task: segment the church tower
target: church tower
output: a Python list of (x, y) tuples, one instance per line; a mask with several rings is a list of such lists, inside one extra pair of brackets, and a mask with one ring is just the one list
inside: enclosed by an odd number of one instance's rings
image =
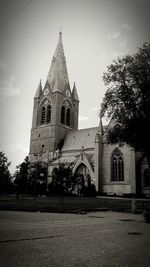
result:
[(44, 88), (42, 86), (41, 79), (38, 87), (34, 97), (34, 101), (33, 114), (31, 134), (30, 147), (30, 160), (34, 159), (35, 155), (42, 153), (42, 158), (47, 155), (51, 160), (53, 157), (53, 153), (58, 149), (60, 145), (63, 141), (68, 131), (77, 130), (78, 128), (78, 120), (79, 104), (79, 100), (75, 84), (74, 82), (73, 90), (71, 92), (70, 86), (67, 68), (65, 56), (62, 41), (62, 33), (60, 32), (57, 46), (52, 60), (51, 65)]

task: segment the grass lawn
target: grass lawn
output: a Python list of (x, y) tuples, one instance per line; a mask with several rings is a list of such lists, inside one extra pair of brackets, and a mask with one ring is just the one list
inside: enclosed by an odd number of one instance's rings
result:
[[(3, 197), (0, 197), (0, 210), (9, 210), (30, 211), (53, 212), (77, 212), (81, 210), (91, 210), (104, 209), (106, 208), (111, 210), (120, 211), (132, 211), (132, 199), (128, 198), (106, 197), (72, 197), (74, 196), (63, 197), (57, 196), (59, 197), (39, 197), (35, 198), (31, 197), (21, 197), (17, 200), (15, 196), (7, 196)], [(136, 200), (136, 210), (139, 211), (145, 210), (147, 207), (149, 211), (150, 209), (150, 199), (140, 200), (134, 199), (135, 202)]]
[(117, 198), (113, 200), (111, 199), (91, 197), (72, 197), (68, 196), (70, 197), (40, 197), (33, 199), (35, 198), (21, 198), (17, 199), (14, 197), (6, 197), (0, 198), (0, 209), (3, 210), (18, 210), (29, 211), (62, 212), (74, 212), (76, 211), (85, 209), (85, 210), (105, 208), (109, 208), (112, 209), (112, 205), (115, 205), (115, 209), (117, 210), (121, 209), (130, 210), (131, 208), (131, 200), (126, 199), (122, 199), (118, 202)]

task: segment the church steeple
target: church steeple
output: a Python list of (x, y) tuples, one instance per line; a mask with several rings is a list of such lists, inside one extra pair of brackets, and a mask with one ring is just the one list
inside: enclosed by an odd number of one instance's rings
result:
[(104, 132), (103, 131), (103, 127), (102, 118), (100, 116), (99, 128), (98, 132), (99, 132), (102, 137)]
[(74, 83), (72, 93), (73, 99), (78, 102), (79, 102), (79, 99), (77, 91), (75, 81)]
[(49, 157), (53, 156), (54, 151), (58, 148), (60, 143), (65, 137), (68, 131), (70, 131), (78, 129), (79, 100), (76, 88), (74, 83), (72, 94), (70, 87), (68, 74), (62, 40), (62, 34), (60, 31), (58, 41), (54, 55), (52, 59), (51, 65), (44, 88), (42, 89), (41, 80), (36, 91), (34, 100), (33, 117), (31, 136), (30, 151), (30, 155), (34, 156), (35, 153), (40, 153), (42, 147), (44, 147), (43, 153), (49, 152)]
[(41, 78), (37, 89), (35, 94), (34, 98), (38, 98), (42, 92), (42, 89)]
[(68, 70), (67, 72), (66, 60), (63, 47), (62, 38), (62, 32), (60, 32), (59, 35), (59, 37), (55, 52), (53, 57), (51, 65), (47, 78), (47, 82), (50, 86), (53, 93), (54, 92), (58, 91), (63, 93), (67, 86), (68, 87), (70, 88), (69, 83)]

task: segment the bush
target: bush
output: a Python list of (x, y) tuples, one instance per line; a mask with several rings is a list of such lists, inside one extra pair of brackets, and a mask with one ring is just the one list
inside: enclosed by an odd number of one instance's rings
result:
[(83, 196), (91, 197), (95, 197), (96, 195), (96, 189), (94, 184), (92, 184), (86, 187), (83, 187), (81, 194), (83, 194)]

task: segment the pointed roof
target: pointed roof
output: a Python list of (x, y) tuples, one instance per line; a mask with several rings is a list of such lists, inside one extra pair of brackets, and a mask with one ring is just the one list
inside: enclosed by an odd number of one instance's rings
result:
[(73, 99), (79, 102), (79, 99), (76, 87), (75, 82), (74, 83), (72, 93)]
[(102, 136), (104, 132), (103, 129), (102, 118), (100, 116), (99, 129), (98, 131)]
[(40, 81), (35, 94), (34, 98), (38, 98), (40, 95), (42, 91), (42, 89), (41, 78)]
[(52, 90), (52, 92), (57, 91), (63, 92), (65, 88), (66, 84), (69, 84), (69, 80), (67, 68), (66, 64), (66, 60), (63, 47), (62, 40), (62, 34), (60, 31), (59, 36), (58, 43), (52, 60), (50, 69), (48, 73), (47, 80), (48, 84), (49, 83)]

